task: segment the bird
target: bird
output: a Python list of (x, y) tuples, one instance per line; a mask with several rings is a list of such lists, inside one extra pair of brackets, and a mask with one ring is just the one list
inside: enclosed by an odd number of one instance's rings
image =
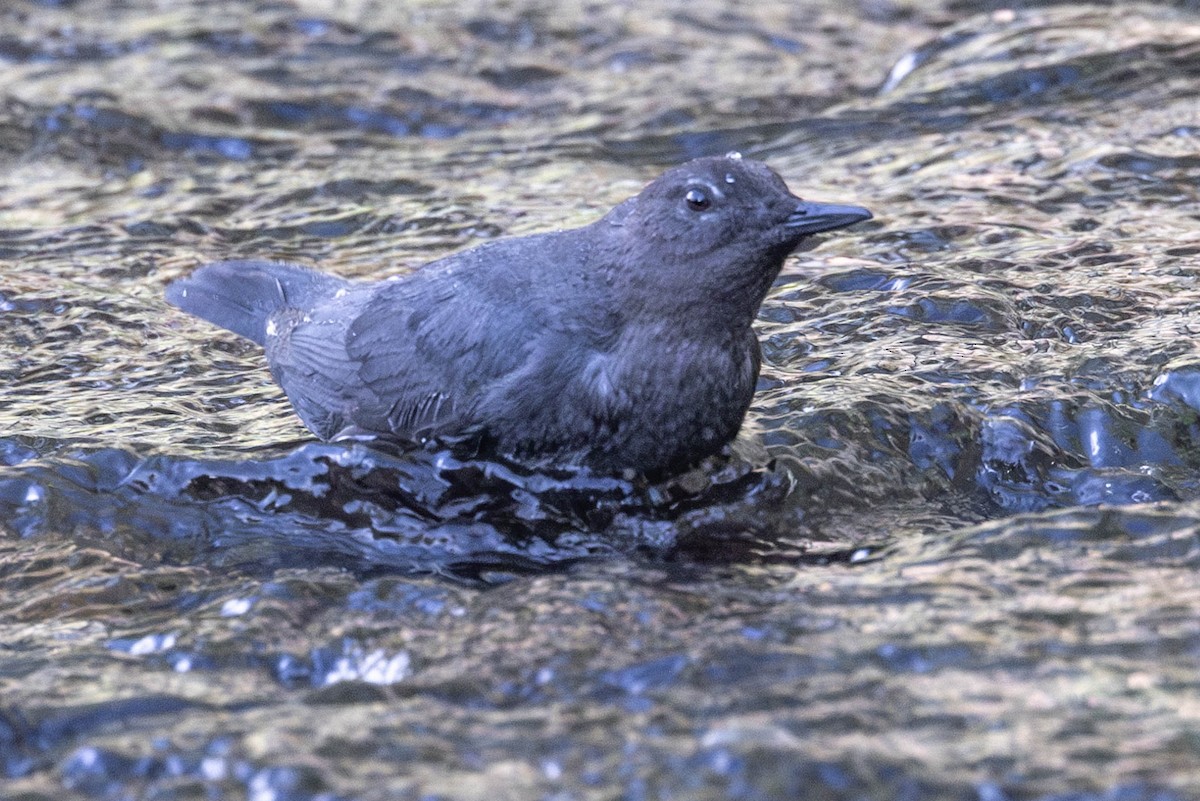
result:
[(263, 346), (271, 372), (306, 428), (324, 441), (373, 437), (415, 445), (442, 444), (537, 467), (568, 467), (613, 474), (682, 472), (721, 450), (736, 437), (755, 392), (761, 358), (753, 320), (787, 258), (807, 237), (872, 219), (866, 208), (801, 200), (767, 164), (732, 153), (678, 164), (597, 220), (583, 227), (494, 240), (380, 281), (353, 281), (289, 262), (237, 260), (212, 262), (167, 285), (168, 303)]

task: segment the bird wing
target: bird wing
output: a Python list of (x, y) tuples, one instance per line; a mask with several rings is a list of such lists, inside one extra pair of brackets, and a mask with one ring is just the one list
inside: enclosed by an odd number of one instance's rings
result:
[(345, 335), (347, 326), (362, 302), (363, 292), (360, 288), (349, 297), (330, 297), (311, 309), (284, 309), (272, 314), (266, 322), (265, 351), (271, 371), (305, 425), (322, 439), (331, 439), (352, 424), (353, 411), (363, 401), (361, 381), (357, 376), (358, 362), (347, 352)]
[[(576, 402), (567, 395), (589, 341), (600, 335), (590, 331), (596, 311), (570, 301), (577, 291), (563, 292), (561, 284), (582, 273), (580, 257), (569, 237), (539, 235), (495, 242), (434, 262), (411, 274), (375, 284), (356, 284), (295, 317), (275, 317), (276, 335), (268, 343), (268, 360), (299, 415), (313, 431), (326, 440), (349, 432), (388, 433), (410, 440), (471, 438), (486, 420), (490, 433), (513, 437), (506, 424), (537, 427), (539, 419), (574, 413)], [(549, 431), (563, 426), (556, 422), (547, 424)], [(546, 301), (547, 292), (558, 300)]]
[(379, 286), (346, 331), (346, 352), (356, 365), (356, 379), (364, 393), (351, 422), (366, 430), (387, 431), (406, 438), (462, 434), (471, 421), (472, 411), (491, 388), (522, 369), (531, 358), (536, 333), (546, 327), (521, 296), (526, 289), (511, 272), (501, 276), (492, 271), (468, 269), (426, 268), (414, 274)]

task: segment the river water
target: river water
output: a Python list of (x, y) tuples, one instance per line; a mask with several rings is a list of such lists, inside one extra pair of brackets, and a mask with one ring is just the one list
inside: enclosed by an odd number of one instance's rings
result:
[[(15, 0), (0, 11), (0, 798), (507, 799), (1200, 799), (1200, 355), (1200, 13), (1195, 4), (937, 2), (604, 4), (439, 2)], [(311, 441), (270, 379), (259, 349), (166, 306), (162, 287), (206, 260), (255, 257), (295, 260), (351, 277), (381, 278), (488, 239), (586, 223), (682, 159), (734, 150), (770, 162), (800, 195), (870, 207), (876, 219), (824, 239), (790, 259), (759, 319), (765, 364), (759, 393), (733, 455), (664, 482), (524, 472), (520, 467)]]

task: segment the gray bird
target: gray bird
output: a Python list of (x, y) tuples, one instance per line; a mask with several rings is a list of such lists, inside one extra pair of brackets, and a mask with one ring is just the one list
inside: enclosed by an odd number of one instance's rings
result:
[(866, 208), (802, 201), (766, 164), (732, 155), (694, 160), (671, 169), (597, 221), (581, 228), (498, 240), (435, 261), (412, 273), (377, 282), (354, 282), (296, 265), (264, 261), (228, 261), (209, 264), (166, 288), (169, 303), (264, 346), (271, 371), (307, 428), (323, 439), (371, 435), (412, 442), (472, 443), (474, 448), (536, 465), (582, 465), (603, 473), (630, 469), (652, 473), (683, 469), (718, 451), (735, 437), (751, 401), (760, 367), (760, 349), (751, 325), (786, 256), (807, 236), (871, 219)]

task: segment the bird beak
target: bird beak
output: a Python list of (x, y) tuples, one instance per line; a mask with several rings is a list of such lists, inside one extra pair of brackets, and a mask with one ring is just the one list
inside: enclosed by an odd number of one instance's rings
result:
[(858, 206), (829, 204), (801, 201), (788, 217), (783, 225), (793, 233), (800, 235), (808, 235), (842, 228), (872, 218), (872, 214), (866, 209)]

